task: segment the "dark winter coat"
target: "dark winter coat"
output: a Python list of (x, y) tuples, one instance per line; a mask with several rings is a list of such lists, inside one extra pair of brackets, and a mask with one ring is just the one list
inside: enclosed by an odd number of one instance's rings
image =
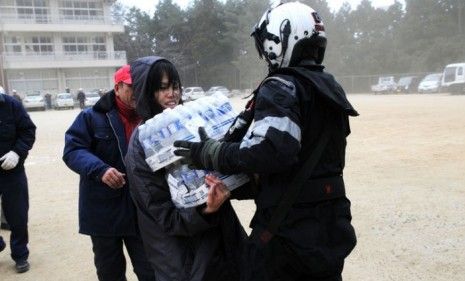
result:
[(342, 184), (342, 175), (345, 164), (346, 137), (350, 134), (348, 116), (357, 114), (345, 97), (345, 93), (331, 75), (323, 72), (321, 66), (309, 66), (303, 69), (316, 81), (317, 86), (294, 75), (278, 73), (265, 80), (260, 87), (257, 94), (255, 104), (254, 123), (249, 134), (239, 143), (227, 143), (221, 148), (219, 163), (220, 171), (226, 174), (242, 172), (246, 172), (259, 174), (261, 191), (256, 199), (257, 208), (262, 209), (277, 206), (283, 196), (296, 173), (309, 157), (320, 138), (325, 127), (332, 131), (329, 143), (325, 148), (320, 159), (308, 181), (308, 188), (303, 188), (298, 199), (298, 203), (315, 202), (312, 186), (317, 179), (328, 178), (333, 178), (332, 182)]
[(12, 150), (18, 154), (20, 158), (17, 166), (10, 170), (6, 171), (0, 168), (0, 176), (5, 175), (12, 175), (24, 171), (24, 162), (35, 141), (35, 135), (36, 127), (21, 103), (12, 97), (0, 93), (0, 157)]
[[(218, 164), (220, 172), (227, 173), (248, 172), (258, 175), (260, 188), (255, 200), (257, 209), (251, 223), (253, 239), (246, 258), (250, 265), (244, 267), (248, 280), (259, 281), (268, 279), (264, 277), (266, 272), (271, 276), (292, 272), (303, 280), (334, 280), (341, 274), (345, 258), (352, 250), (357, 242), (351, 222), (350, 201), (346, 198), (343, 177), (345, 161), (346, 138), (350, 133), (348, 115), (358, 115), (346, 98), (344, 91), (331, 75), (324, 72), (322, 66), (314, 65), (303, 65), (294, 69), (281, 69), (263, 81), (257, 92), (255, 103), (254, 122), (249, 134), (240, 143), (225, 143), (220, 150)], [(276, 209), (284, 196), (288, 192), (291, 182), (315, 149), (326, 130), (330, 132), (329, 139), (313, 171), (306, 171), (309, 177), (302, 186), (297, 198), (276, 231), (267, 248), (273, 252), (263, 251), (258, 247), (262, 231), (268, 227)], [(290, 277), (281, 280), (298, 280)]]
[(101, 178), (108, 168), (113, 167), (123, 173), (127, 173), (123, 160), (127, 150), (127, 144), (123, 124), (117, 112), (114, 90), (105, 95), (91, 108), (85, 110), (80, 113), (65, 134), (65, 143), (63, 159), (67, 166), (80, 175), (79, 196), (79, 233), (98, 236), (120, 236), (136, 234), (136, 217), (134, 205), (130, 196), (127, 182), (123, 188), (113, 189), (102, 182)]
[[(242, 240), (246, 235), (236, 215), (229, 202), (225, 203), (217, 213), (209, 215), (202, 215), (199, 208), (192, 208), (178, 209), (172, 202), (168, 185), (165, 179), (165, 169), (153, 173), (145, 161), (145, 154), (138, 138), (139, 134), (137, 128), (131, 139), (126, 157), (126, 164), (131, 190), (131, 194), (136, 204), (140, 229), (146, 251), (147, 256), (154, 269), (158, 281), (175, 281), (238, 280), (238, 266)], [(131, 66), (131, 72), (134, 90), (139, 92), (134, 94), (139, 95), (144, 92), (148, 71), (160, 58), (154, 57), (149, 57), (135, 61)]]

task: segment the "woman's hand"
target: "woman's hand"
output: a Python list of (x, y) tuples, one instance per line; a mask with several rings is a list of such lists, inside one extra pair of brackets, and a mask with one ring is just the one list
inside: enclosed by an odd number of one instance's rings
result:
[(207, 207), (203, 209), (203, 213), (208, 214), (216, 212), (221, 206), (230, 196), (230, 192), (222, 181), (216, 177), (210, 174), (205, 177), (205, 183), (209, 186), (209, 190), (207, 199), (206, 203)]

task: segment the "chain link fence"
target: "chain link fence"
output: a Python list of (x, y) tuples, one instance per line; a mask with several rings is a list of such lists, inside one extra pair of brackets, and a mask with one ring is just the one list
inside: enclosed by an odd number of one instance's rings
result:
[[(185, 87), (194, 86), (202, 86), (206, 91), (209, 87), (218, 85), (225, 86), (230, 89), (237, 89), (241, 90), (248, 89), (255, 89), (267, 74), (266, 68), (261, 68), (256, 70), (254, 75), (249, 75), (250, 71), (247, 72), (233, 67), (218, 67), (213, 73), (211, 72), (205, 75), (208, 70), (199, 65), (195, 64), (179, 67), (182, 82)], [(404, 73), (368, 75), (336, 75), (335, 78), (342, 86), (347, 93), (372, 93), (371, 86), (378, 84), (380, 77), (393, 76), (396, 83), (403, 77), (415, 77), (410, 86), (409, 92), (413, 93), (417, 91), (418, 84), (424, 77), (431, 73), (421, 72), (414, 73)]]
[(418, 83), (427, 75), (431, 73), (422, 72), (420, 73), (409, 73), (391, 74), (369, 75), (364, 75), (342, 76), (336, 76), (335, 78), (341, 85), (347, 93), (372, 93), (371, 86), (378, 84), (379, 77), (386, 77), (390, 76), (394, 77), (394, 81), (398, 82), (400, 78), (405, 77), (412, 76), (416, 77), (414, 80), (411, 90), (411, 92), (417, 92)]

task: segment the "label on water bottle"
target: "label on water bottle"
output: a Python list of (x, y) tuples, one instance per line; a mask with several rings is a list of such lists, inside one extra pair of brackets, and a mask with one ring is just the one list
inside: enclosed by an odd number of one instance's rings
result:
[(167, 180), (170, 190), (172, 200), (176, 207), (181, 208), (187, 208), (200, 205), (206, 202), (208, 194), (208, 188), (204, 182), (205, 175), (202, 171), (198, 174), (196, 170), (187, 169), (187, 165), (174, 165), (174, 167), (170, 169), (167, 175)]

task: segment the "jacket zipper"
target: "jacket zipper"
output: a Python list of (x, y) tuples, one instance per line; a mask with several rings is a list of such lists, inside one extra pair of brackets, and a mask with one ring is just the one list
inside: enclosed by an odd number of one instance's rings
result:
[(110, 127), (111, 127), (116, 138), (118, 143), (118, 147), (121, 157), (121, 158), (124, 163), (124, 157), (121, 149), (121, 145), (118, 135), (117, 136), (116, 131), (112, 123), (111, 119), (108, 112), (107, 114), (106, 112), (106, 115), (109, 121)]

